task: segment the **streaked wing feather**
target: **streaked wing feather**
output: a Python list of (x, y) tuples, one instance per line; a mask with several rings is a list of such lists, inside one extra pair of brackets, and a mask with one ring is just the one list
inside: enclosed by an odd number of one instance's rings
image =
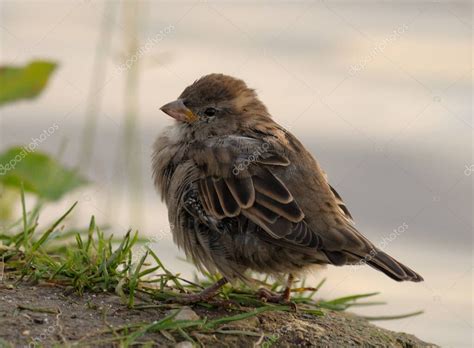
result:
[(268, 223), (272, 224), (276, 222), (276, 221), (280, 216), (275, 212), (269, 209), (268, 209), (256, 202), (255, 202), (253, 206), (247, 209), (248, 212), (257, 216), (262, 219)]
[(353, 222), (353, 218), (349, 210), (345, 204), (341, 197), (335, 189), (330, 185), (330, 189), (336, 199), (336, 202), (346, 218), (352, 222)]
[(271, 210), (292, 222), (299, 222), (304, 218), (304, 214), (297, 204), (294, 200), (286, 204), (284, 204), (274, 200), (266, 195), (265, 195), (257, 191), (256, 196), (256, 202), (265, 207), (266, 208)]
[(227, 185), (222, 178), (213, 180), (214, 185), (214, 189), (215, 189), (219, 199), (219, 201), (225, 215), (229, 217), (234, 217), (240, 215), (240, 207), (234, 198)]
[(264, 153), (258, 158), (257, 162), (264, 165), (289, 166), (290, 162), (287, 157), (274, 153), (270, 153), (266, 152), (268, 153)]
[[(198, 159), (199, 166), (203, 172), (198, 186), (203, 199), (203, 204), (215, 218), (220, 219), (242, 215), (260, 227), (270, 239), (297, 248), (318, 247), (321, 243), (319, 237), (310, 229), (304, 220), (303, 212), (284, 183), (272, 171), (273, 166), (286, 166), (290, 163), (287, 157), (268, 149), (256, 156), (255, 161), (248, 163), (244, 160), (263, 147), (261, 142), (254, 139), (246, 138), (241, 140), (231, 136), (228, 141), (215, 141), (209, 145), (212, 151), (208, 148), (203, 151), (203, 156)], [(214, 156), (209, 156), (210, 152)], [(212, 158), (212, 162), (208, 161)]]
[(226, 217), (226, 216), (220, 203), (216, 190), (214, 186), (213, 179), (212, 177), (208, 177), (205, 179), (205, 183), (211, 210), (215, 216), (216, 218), (221, 219)]
[(253, 182), (251, 176), (233, 176), (223, 178), (228, 187), (234, 198), (240, 206), (243, 209), (251, 207), (253, 205), (255, 198), (255, 192)]
[(284, 184), (271, 173), (267, 170), (263, 171), (263, 170), (253, 177), (253, 181), (255, 188), (255, 190), (269, 197), (278, 202), (283, 203), (288, 203), (293, 201), (293, 197)]

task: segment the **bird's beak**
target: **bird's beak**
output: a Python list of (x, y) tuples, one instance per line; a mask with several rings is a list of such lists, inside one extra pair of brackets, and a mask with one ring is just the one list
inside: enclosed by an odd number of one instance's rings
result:
[(198, 118), (190, 109), (185, 106), (182, 99), (177, 99), (177, 100), (166, 104), (159, 109), (175, 119), (179, 121), (191, 123), (197, 120)]

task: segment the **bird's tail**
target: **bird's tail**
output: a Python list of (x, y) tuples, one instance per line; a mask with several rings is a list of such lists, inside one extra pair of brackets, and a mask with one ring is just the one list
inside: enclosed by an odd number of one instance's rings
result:
[(363, 259), (367, 264), (376, 269), (382, 272), (391, 278), (397, 281), (410, 281), (417, 282), (424, 281), (422, 277), (408, 267), (399, 262), (386, 253), (382, 251), (377, 249), (373, 249), (373, 252)]
[(383, 251), (377, 248), (356, 229), (352, 226), (348, 226), (348, 228), (343, 231), (346, 238), (345, 244), (342, 250), (323, 250), (327, 257), (330, 263), (339, 266), (347, 264), (355, 265), (366, 264), (382, 272), (391, 278), (397, 281), (409, 281), (418, 282), (423, 281), (422, 277), (408, 267), (399, 262)]

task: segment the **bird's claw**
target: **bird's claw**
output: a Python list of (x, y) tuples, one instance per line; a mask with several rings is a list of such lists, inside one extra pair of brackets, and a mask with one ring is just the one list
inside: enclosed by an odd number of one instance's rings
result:
[(297, 307), (295, 303), (291, 301), (287, 291), (286, 291), (282, 293), (275, 293), (269, 290), (264, 288), (260, 288), (257, 293), (258, 296), (262, 301), (266, 302), (279, 304), (286, 305), (290, 306), (294, 311), (297, 311)]

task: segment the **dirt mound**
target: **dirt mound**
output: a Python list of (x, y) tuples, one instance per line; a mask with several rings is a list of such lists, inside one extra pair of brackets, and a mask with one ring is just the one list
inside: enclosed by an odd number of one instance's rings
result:
[[(0, 289), (0, 347), (37, 346), (67, 346), (72, 345), (102, 347), (135, 345), (192, 347), (192, 343), (208, 347), (250, 347), (254, 346), (269, 347), (319, 346), (317, 347), (340, 346), (432, 347), (436, 346), (424, 342), (411, 335), (392, 332), (375, 326), (363, 319), (348, 313), (326, 310), (320, 315), (296, 312), (268, 311), (236, 321), (225, 321), (227, 317), (252, 312), (253, 308), (225, 309), (211, 309), (198, 306), (179, 308), (174, 305), (151, 302), (137, 303), (137, 309), (130, 309), (121, 302), (119, 297), (113, 294), (105, 293), (77, 295), (68, 293), (66, 288), (52, 286), (6, 285), (2, 283)], [(207, 325), (211, 322), (217, 325)]]

